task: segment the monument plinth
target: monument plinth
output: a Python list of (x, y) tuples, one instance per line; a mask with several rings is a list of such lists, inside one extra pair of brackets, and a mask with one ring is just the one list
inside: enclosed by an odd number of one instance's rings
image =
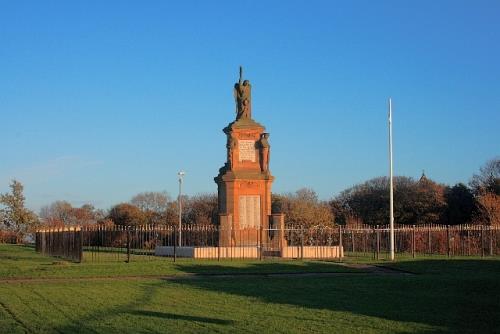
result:
[(219, 175), (214, 179), (218, 186), (218, 197), (220, 224), (220, 237), (219, 242), (220, 246), (247, 246), (259, 244), (269, 244), (270, 238), (269, 229), (273, 219), (271, 215), (271, 189), (274, 178), (269, 169), (270, 146), (268, 140), (269, 134), (265, 132), (265, 127), (253, 120), (251, 114), (251, 86), (248, 80), (242, 81), (242, 72), (240, 67), (240, 81), (235, 84), (234, 91), (236, 106), (236, 120), (223, 129), (227, 137), (227, 160), (225, 164), (219, 171)]

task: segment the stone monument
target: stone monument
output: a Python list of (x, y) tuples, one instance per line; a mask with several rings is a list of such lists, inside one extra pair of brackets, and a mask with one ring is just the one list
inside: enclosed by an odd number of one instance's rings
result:
[(214, 179), (218, 187), (219, 232), (218, 245), (197, 245), (197, 241), (204, 241), (203, 236), (198, 240), (194, 238), (193, 245), (185, 245), (178, 247), (174, 245), (156, 246), (155, 254), (161, 256), (204, 258), (254, 258), (265, 257), (302, 258), (334, 258), (343, 256), (342, 246), (305, 244), (302, 232), (295, 230), (287, 231), (291, 245), (287, 244), (285, 237), (284, 215), (280, 213), (273, 214), (271, 208), (271, 190), (274, 179), (270, 170), (270, 153), (269, 133), (265, 132), (265, 127), (252, 119), (252, 102), (251, 93), (252, 87), (249, 80), (243, 80), (243, 72), (241, 66), (239, 80), (234, 86), (234, 94), (236, 109), (235, 120), (222, 129), (226, 136), (226, 161)]
[(264, 245), (277, 251), (282, 246), (282, 233), (278, 233), (281, 237), (277, 237), (275, 232), (278, 228), (282, 232), (284, 223), (283, 215), (271, 215), (271, 189), (274, 178), (269, 169), (270, 154), (269, 133), (265, 133), (265, 127), (253, 120), (252, 115), (251, 85), (248, 80), (244, 80), (241, 66), (239, 80), (234, 86), (234, 93), (236, 108), (236, 119), (223, 129), (227, 137), (227, 160), (224, 166), (220, 168), (218, 176), (214, 179), (218, 186), (218, 200), (220, 231), (219, 240), (219, 246), (247, 246)]

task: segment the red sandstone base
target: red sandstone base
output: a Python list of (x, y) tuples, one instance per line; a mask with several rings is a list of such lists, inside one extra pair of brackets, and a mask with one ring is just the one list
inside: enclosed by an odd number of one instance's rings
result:
[[(260, 248), (255, 246), (250, 246), (244, 247), (240, 246), (230, 247), (182, 247), (164, 246), (160, 246), (155, 248), (155, 255), (171, 257), (175, 256), (182, 258), (217, 259), (257, 259), (263, 257), (269, 257), (260, 252)], [(343, 248), (336, 246), (295, 246), (291, 247), (285, 246), (280, 249), (279, 252), (274, 253), (274, 257), (278, 257), (288, 259), (328, 259), (343, 258)]]

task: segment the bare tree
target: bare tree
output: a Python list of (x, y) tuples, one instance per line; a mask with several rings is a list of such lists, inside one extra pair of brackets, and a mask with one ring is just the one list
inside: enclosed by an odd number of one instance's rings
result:
[(40, 209), (40, 215), (45, 225), (56, 226), (63, 225), (87, 225), (94, 224), (103, 219), (105, 215), (101, 210), (97, 210), (90, 204), (85, 204), (80, 207), (73, 207), (68, 201), (57, 201), (45, 206)]
[(171, 198), (167, 192), (144, 192), (136, 195), (131, 199), (131, 204), (139, 208), (142, 212), (144, 216), (145, 223), (150, 224), (156, 224), (167, 223), (168, 214), (171, 209), (170, 208)]
[(185, 201), (183, 200), (184, 207), (183, 214), (183, 222), (190, 224), (210, 224), (215, 221), (218, 209), (218, 199), (216, 193), (211, 193), (207, 194), (199, 194), (186, 199)]
[(61, 225), (71, 225), (75, 224), (72, 213), (73, 209), (72, 205), (66, 201), (57, 201), (45, 206), (40, 209), (40, 216), (44, 221), (45, 224), (54, 226)]
[(138, 207), (143, 211), (150, 211), (158, 213), (162, 213), (167, 211), (168, 207), (168, 203), (171, 202), (171, 198), (167, 192), (144, 192), (136, 195), (132, 198), (130, 202), (134, 205)]
[(469, 184), (473, 190), (475, 194), (486, 193), (493, 193), (500, 196), (500, 157), (497, 157), (484, 164), (480, 169), (478, 174), (474, 174)]
[(474, 175), (469, 183), (474, 192), (477, 208), (477, 214), (475, 218), (478, 222), (495, 225), (500, 224), (500, 158), (498, 157), (489, 161), (483, 166), (480, 168), (479, 173)]

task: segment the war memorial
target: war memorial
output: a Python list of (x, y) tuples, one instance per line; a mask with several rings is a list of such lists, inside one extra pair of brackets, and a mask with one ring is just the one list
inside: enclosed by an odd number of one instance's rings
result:
[(252, 118), (252, 99), (251, 94), (252, 86), (249, 80), (243, 79), (243, 70), (240, 66), (239, 80), (234, 86), (234, 93), (236, 108), (236, 118), (223, 129), (226, 139), (227, 160), (219, 170), (219, 174), (214, 179), (218, 188), (218, 245), (214, 247), (193, 246), (187, 245), (181, 246), (174, 249), (174, 246), (158, 246), (155, 251), (156, 256), (172, 256), (175, 250), (176, 256), (183, 257), (206, 258), (257, 258), (269, 256), (287, 258), (337, 258), (343, 256), (342, 246), (318, 246), (290, 245), (285, 236), (285, 216), (281, 213), (273, 213), (271, 209), (271, 194), (274, 177), (270, 170), (270, 153), (269, 133), (265, 132), (265, 127)]

